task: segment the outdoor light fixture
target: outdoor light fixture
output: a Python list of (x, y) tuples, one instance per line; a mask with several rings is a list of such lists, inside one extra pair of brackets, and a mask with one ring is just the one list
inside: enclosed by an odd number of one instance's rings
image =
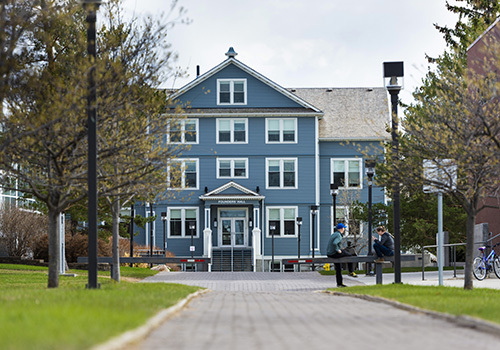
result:
[[(312, 205), (310, 206), (311, 210), (310, 210), (312, 217), (312, 257), (314, 260), (315, 254), (315, 244), (316, 246), (315, 237), (315, 225), (316, 221), (315, 217), (318, 212), (318, 206), (316, 205)], [(315, 271), (315, 266), (313, 262), (312, 267), (312, 271)]]
[(166, 234), (166, 226), (167, 216), (167, 212), (161, 212), (161, 219), (163, 223), (163, 234), (164, 250), (165, 256), (166, 254), (167, 247)]
[[(301, 233), (302, 217), (297, 217), (296, 220), (296, 222), (298, 226), (298, 259), (300, 259), (300, 247), (301, 237)], [(299, 272), (300, 270), (300, 265), (298, 265), (299, 267)]]
[(194, 254), (195, 248), (193, 239), (194, 233), (195, 228), (196, 230), (196, 223), (192, 221), (190, 221), (188, 225), (189, 231), (190, 229), (191, 237), (191, 245), (190, 247), (191, 257), (192, 259)]
[(253, 222), (251, 218), (249, 220), (248, 226), (249, 224), (249, 228), (252, 228), (253, 226)]
[(399, 90), (403, 89), (404, 81), (404, 65), (402, 61), (396, 62), (383, 62), (384, 76), (384, 85), (388, 90), (392, 88)]
[(367, 159), (366, 161), (365, 159), (365, 164), (366, 174), (368, 178), (369, 183), (368, 183), (370, 186), (370, 182), (374, 179), (373, 178), (375, 172), (375, 168), (376, 162), (375, 160)]
[(276, 224), (274, 223), (269, 223), (269, 232), (271, 235), (272, 249), (272, 256), (271, 267), (271, 271), (274, 272), (274, 239), (276, 227)]
[(330, 185), (330, 194), (332, 195), (333, 203), (333, 225), (335, 228), (336, 224), (336, 196), (337, 196), (339, 192), (338, 188), (338, 184), (333, 183), (331, 184)]
[[(376, 161), (372, 159), (366, 159), (365, 162), (365, 166), (366, 172), (368, 179), (368, 255), (372, 255), (372, 190), (373, 178), (375, 173), (375, 169)], [(372, 266), (369, 262), (366, 267), (366, 274), (372, 276), (373, 276)]]
[[(384, 83), (391, 97), (391, 101), (392, 111), (391, 115), (392, 125), (391, 135), (392, 141), (392, 160), (393, 164), (397, 165), (399, 158), (398, 122), (398, 95), (403, 86), (402, 82), (404, 75), (403, 62), (383, 62), (384, 72)], [(400, 188), (399, 181), (396, 177), (393, 184), (393, 219), (394, 225), (393, 229), (394, 239), (394, 249), (395, 253), (394, 258), (394, 283), (401, 283), (401, 263), (400, 240)], [(395, 172), (397, 175), (397, 168)]]
[(217, 228), (218, 223), (216, 218), (214, 218), (213, 225), (214, 228)]

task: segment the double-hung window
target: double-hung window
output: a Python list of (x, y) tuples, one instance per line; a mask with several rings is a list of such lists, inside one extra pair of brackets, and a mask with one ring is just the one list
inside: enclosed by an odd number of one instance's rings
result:
[(362, 188), (362, 160), (354, 158), (355, 159), (331, 159), (331, 170), (332, 168), (331, 180), (333, 183), (338, 184), (339, 188)]
[(288, 118), (284, 119), (276, 118), (266, 118), (266, 133), (267, 137), (266, 142), (269, 143), (297, 143), (297, 118)]
[(198, 143), (198, 119), (186, 119), (184, 120), (174, 121), (170, 124), (168, 132), (168, 142), (173, 143), (177, 143), (194, 144)]
[(267, 188), (297, 188), (297, 158), (291, 158), (279, 159), (267, 158), (266, 161), (266, 182)]
[(248, 178), (248, 159), (231, 159), (217, 158), (217, 178)]
[(217, 79), (217, 105), (246, 105), (247, 101), (247, 83), (246, 79)]
[(197, 189), (199, 180), (198, 177), (199, 173), (198, 164), (198, 159), (179, 159), (172, 161), (169, 167), (169, 179), (170, 187), (172, 188), (193, 189)]
[(297, 207), (267, 207), (267, 236), (293, 237), (297, 235), (297, 228), (296, 221)]
[(247, 129), (248, 119), (234, 119), (218, 118), (217, 121), (217, 143), (247, 143), (248, 135)]
[(198, 208), (168, 208), (168, 222), (169, 220), (168, 229), (168, 237), (173, 238), (177, 237), (179, 238), (186, 237), (190, 237), (192, 233), (194, 237), (198, 237)]

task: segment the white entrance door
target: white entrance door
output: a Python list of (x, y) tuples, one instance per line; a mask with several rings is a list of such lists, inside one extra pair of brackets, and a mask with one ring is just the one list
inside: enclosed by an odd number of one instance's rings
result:
[(219, 247), (244, 247), (248, 246), (247, 209), (219, 209), (219, 230), (218, 235)]

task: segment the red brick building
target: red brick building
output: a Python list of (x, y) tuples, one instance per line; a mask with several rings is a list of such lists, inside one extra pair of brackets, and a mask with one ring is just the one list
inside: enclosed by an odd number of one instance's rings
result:
[[(500, 45), (500, 17), (468, 47), (467, 57), (468, 63), (468, 68), (474, 72), (474, 74), (483, 74), (492, 67), (491, 60), (498, 60), (500, 57), (499, 53)], [(488, 223), (489, 231), (492, 232), (493, 236), (500, 234), (500, 210), (493, 208), (484, 208), (477, 216), (476, 223)], [(483, 199), (484, 202), (490, 206), (499, 206), (500, 200), (498, 196), (490, 196)], [(498, 66), (498, 62), (495, 62), (494, 66)], [(500, 243), (500, 238), (495, 241)]]

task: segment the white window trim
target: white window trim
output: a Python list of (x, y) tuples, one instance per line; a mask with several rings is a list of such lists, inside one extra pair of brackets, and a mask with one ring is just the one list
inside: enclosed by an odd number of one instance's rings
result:
[[(193, 238), (199, 238), (200, 227), (199, 214), (199, 207), (168, 207), (167, 210), (167, 224), (166, 222), (167, 229), (167, 238), (172, 239), (182, 239), (191, 238), (190, 232), (186, 232), (185, 225), (186, 217), (185, 210), (196, 210), (196, 224), (197, 222), (195, 234), (194, 233)], [(170, 221), (171, 221), (171, 210), (181, 210), (181, 236), (172, 236), (171, 233)]]
[[(181, 188), (175, 188), (169, 187), (170, 190), (195, 190), (199, 189), (199, 178), (200, 174), (199, 169), (199, 159), (195, 158), (180, 158), (170, 161), (173, 163), (179, 163), (179, 162), (183, 163), (182, 168)], [(185, 184), (185, 168), (186, 168), (184, 164), (187, 161), (195, 161), (196, 163), (196, 187), (186, 187)], [(170, 183), (170, 165), (167, 170), (169, 174), (168, 177), (168, 183)]]
[[(216, 143), (219, 144), (248, 144), (248, 119), (246, 118), (217, 118), (216, 123)], [(231, 125), (230, 126), (230, 141), (220, 141), (219, 138), (219, 122), (222, 120), (229, 120)], [(234, 141), (234, 122), (236, 121), (244, 121), (245, 123), (245, 140), (244, 142), (238, 141)]]
[[(217, 105), (247, 105), (247, 79), (243, 78), (239, 79), (217, 79)], [(243, 82), (244, 86), (244, 103), (234, 103), (234, 83), (236, 82)], [(221, 103), (220, 100), (220, 83), (222, 82), (229, 82), (230, 84), (230, 102), (228, 103)]]
[[(248, 158), (217, 158), (216, 171), (216, 178), (219, 179), (232, 179), (230, 178), (239, 179), (248, 179), (249, 177), (248, 160)], [(229, 176), (220, 176), (220, 161), (230, 161), (231, 163), (231, 175)], [(235, 161), (244, 161), (245, 163), (245, 176), (235, 176), (234, 174), (235, 168), (234, 163), (235, 165)]]
[[(297, 118), (266, 118), (265, 127), (265, 143), (268, 144), (279, 144), (283, 143), (288, 144), (297, 144), (298, 142), (298, 129), (297, 124), (298, 126)], [(269, 130), (268, 125), (268, 121), (270, 120), (279, 120), (280, 124), (279, 133), (280, 131), (280, 140), (278, 141), (270, 141), (268, 132)], [(293, 120), (295, 124), (295, 128), (294, 141), (285, 141), (283, 140), (284, 136), (284, 129), (283, 124), (284, 120)]]
[[(298, 187), (298, 158), (266, 158), (266, 174), (265, 172), (266, 180), (266, 189), (285, 189), (283, 190), (292, 189), (297, 189)], [(284, 172), (283, 161), (287, 161), (292, 159), (295, 163), (295, 186), (293, 187), (284, 187)], [(269, 161), (273, 161), (271, 160), (279, 160), (280, 162), (280, 186), (274, 186), (270, 187), (269, 184)]]
[(269, 226), (269, 210), (272, 209), (280, 209), (280, 234), (273, 237), (278, 238), (297, 238), (298, 236), (298, 227), (296, 219), (295, 220), (294, 218), (294, 230), (295, 234), (293, 235), (285, 235), (284, 232), (284, 209), (295, 209), (295, 219), (297, 215), (298, 211), (298, 206), (269, 206), (267, 207), (266, 208), (266, 238), (271, 238)]
[[(334, 179), (334, 161), (344, 161), (345, 166), (344, 175), (344, 181), (347, 185), (348, 186), (343, 186), (342, 187), (340, 183), (338, 189), (363, 189), (363, 163), (361, 158), (331, 158), (330, 165), (330, 183), (333, 183)], [(351, 161), (357, 161), (359, 164), (359, 173), (360, 185), (357, 187), (349, 187), (348, 184), (348, 162)]]
[[(199, 142), (199, 119), (197, 118), (187, 118), (189, 119), (182, 120), (180, 121), (181, 127), (181, 142), (171, 142), (170, 137), (170, 124), (167, 131), (167, 143), (176, 144), (198, 144)], [(196, 139), (197, 140), (193, 141), (186, 142), (185, 138), (185, 134), (186, 132), (185, 127), (186, 121), (195, 121), (196, 125)]]

